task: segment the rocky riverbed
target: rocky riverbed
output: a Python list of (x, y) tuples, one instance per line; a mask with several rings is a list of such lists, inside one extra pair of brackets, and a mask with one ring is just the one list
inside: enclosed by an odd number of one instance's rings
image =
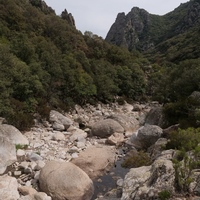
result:
[[(99, 104), (95, 106), (88, 105), (83, 108), (77, 105), (73, 111), (66, 113), (62, 113), (52, 110), (49, 119), (42, 119), (36, 114), (35, 121), (35, 126), (29, 131), (22, 133), (14, 127), (5, 123), (4, 119), (1, 120), (0, 129), (0, 196), (2, 200), (64, 200), (119, 199), (123, 200), (138, 199), (158, 199), (158, 192), (165, 190), (175, 193), (174, 182), (175, 176), (172, 161), (174, 150), (162, 151), (161, 147), (167, 143), (166, 139), (161, 137), (167, 132), (158, 126), (154, 125), (145, 124), (145, 119), (147, 114), (152, 109), (152, 104), (147, 105), (137, 104), (132, 105), (127, 103), (123, 105), (119, 105), (115, 103), (109, 105)], [(128, 148), (138, 149), (150, 149), (150, 153), (153, 160), (152, 165), (126, 170), (121, 167), (121, 163), (126, 153)], [(199, 184), (197, 180), (191, 187), (191, 192), (193, 194)], [(161, 119), (153, 121), (156, 123)]]

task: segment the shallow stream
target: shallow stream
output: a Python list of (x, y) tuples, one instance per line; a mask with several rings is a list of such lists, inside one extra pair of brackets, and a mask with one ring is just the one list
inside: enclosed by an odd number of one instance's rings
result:
[[(94, 181), (95, 192), (94, 193), (92, 200), (94, 200), (99, 196), (103, 196), (108, 192), (116, 188), (117, 188), (117, 180), (122, 179), (124, 179), (125, 175), (128, 173), (129, 169), (128, 168), (124, 168), (120, 165), (122, 164), (124, 160), (124, 156), (118, 158), (114, 165), (109, 172), (108, 172), (98, 179)], [(124, 153), (122, 149), (119, 150), (119, 155), (123, 155)]]

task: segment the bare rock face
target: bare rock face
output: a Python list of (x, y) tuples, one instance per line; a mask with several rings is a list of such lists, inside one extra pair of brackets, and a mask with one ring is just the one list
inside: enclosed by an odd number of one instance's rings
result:
[(68, 13), (66, 9), (62, 12), (61, 17), (63, 18), (61, 19), (67, 20), (67, 22), (71, 25), (75, 27), (75, 22), (74, 18), (71, 13)]
[(67, 162), (50, 161), (42, 168), (39, 179), (40, 185), (40, 189), (47, 194), (52, 197), (52, 200), (89, 200), (92, 198), (94, 190), (93, 182), (91, 180), (85, 172), (75, 165), (73, 163)]
[(146, 200), (153, 199), (157, 199), (158, 197), (158, 193), (161, 191), (166, 190), (171, 192), (172, 194), (174, 191), (174, 187), (175, 175), (174, 177), (175, 170), (174, 170), (172, 161), (165, 159), (160, 159), (156, 160), (151, 166), (145, 166), (137, 168), (132, 168), (126, 176), (125, 176), (123, 188), (123, 194), (121, 200), (140, 199)]
[(88, 174), (91, 179), (94, 179), (98, 177), (103, 174), (105, 170), (110, 169), (108, 168), (114, 165), (116, 155), (115, 148), (114, 148), (110, 146), (100, 146), (98, 147), (92, 146), (90, 147), (89, 147), (84, 151), (80, 153), (78, 158), (74, 159), (72, 162), (78, 166), (84, 171)]
[(129, 50), (134, 49), (138, 46), (139, 42), (141, 44), (141, 40), (142, 40), (146, 41), (141, 45), (144, 51), (145, 50), (149, 48), (154, 45), (154, 44), (150, 42), (150, 38), (146, 38), (146, 40), (144, 40), (145, 34), (147, 34), (148, 27), (150, 23), (150, 20), (149, 13), (143, 9), (140, 9), (136, 7), (134, 7), (126, 16), (125, 13), (119, 13), (114, 24), (111, 27), (107, 35), (105, 40), (113, 44), (114, 44), (128, 48)]
[(7, 175), (3, 175), (5, 176), (0, 176), (0, 199), (5, 200), (18, 200), (19, 196), (18, 188), (18, 184), (16, 179)]
[(110, 136), (111, 135), (116, 132), (118, 133), (122, 133), (124, 132), (124, 128), (117, 122), (114, 120), (110, 119), (107, 119), (97, 122), (93, 125), (91, 130), (92, 134), (92, 135), (102, 137), (100, 138), (105, 138)]

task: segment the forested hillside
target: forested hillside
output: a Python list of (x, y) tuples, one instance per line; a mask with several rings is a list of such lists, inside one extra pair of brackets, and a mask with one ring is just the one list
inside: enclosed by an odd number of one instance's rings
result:
[[(128, 49), (129, 51), (138, 50), (150, 61), (151, 65), (149, 68), (147, 75), (147, 86), (146, 95), (164, 104), (165, 115), (169, 118), (171, 124), (180, 123), (187, 127), (191, 125), (195, 126), (199, 126), (200, 114), (200, 100), (199, 102), (200, 90), (200, 46), (200, 0), (192, 0), (182, 4), (177, 8), (163, 16), (155, 15), (149, 13), (143, 9), (134, 8), (126, 15), (123, 13), (118, 14), (115, 22), (108, 33), (106, 39), (109, 42)], [(189, 96), (195, 92), (192, 100)]]
[(33, 114), (37, 112), (44, 116), (48, 114), (49, 110), (53, 108), (65, 110), (76, 103), (80, 104), (93, 103), (99, 100), (103, 102), (113, 101), (114, 97), (118, 95), (136, 100), (145, 97), (146, 80), (144, 75), (145, 67), (149, 65), (148, 61), (141, 56), (138, 52), (132, 54), (127, 50), (109, 44), (99, 37), (88, 31), (84, 35), (76, 29), (72, 19), (65, 10), (61, 16), (56, 16), (54, 10), (46, 5), (44, 1), (38, 0), (0, 0), (0, 100), (0, 116), (6, 118), (11, 123), (20, 129), (24, 129), (30, 126), (33, 120)]

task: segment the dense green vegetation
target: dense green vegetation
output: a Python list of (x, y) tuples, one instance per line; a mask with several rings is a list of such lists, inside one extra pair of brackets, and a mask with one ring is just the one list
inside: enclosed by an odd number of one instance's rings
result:
[(165, 105), (164, 110), (165, 114), (169, 119), (169, 124), (178, 123), (182, 123), (185, 127), (190, 126), (198, 126), (200, 118), (200, 103), (190, 99), (189, 96), (195, 91), (200, 91), (200, 86), (199, 82), (200, 78), (200, 44), (198, 38), (200, 31), (198, 18), (192, 18), (189, 11), (194, 12), (197, 7), (198, 1), (194, 0), (182, 5), (178, 8), (163, 17), (152, 15), (154, 22), (148, 31), (149, 36), (156, 42), (155, 48), (147, 52), (142, 56), (139, 52), (135, 51), (130, 52), (126, 49), (121, 48), (107, 43), (100, 37), (86, 30), (84, 35), (80, 32), (64, 17), (56, 15), (53, 9), (49, 7), (41, 0), (0, 0), (0, 86), (1, 90), (0, 99), (0, 116), (4, 117), (12, 124), (21, 129), (25, 129), (31, 125), (33, 121), (33, 114), (37, 112), (46, 117), (52, 108), (65, 110), (76, 104), (94, 103), (97, 101), (107, 102), (114, 101), (116, 96), (133, 100), (157, 100)]
[(43, 115), (47, 115), (51, 108), (60, 109), (66, 109), (72, 106), (76, 103), (83, 104), (88, 102), (92, 103), (98, 100), (105, 102), (113, 101), (114, 97), (118, 95), (137, 100), (144, 96), (146, 84), (143, 67), (149, 63), (138, 52), (132, 54), (126, 50), (106, 43), (102, 38), (87, 32), (83, 35), (72, 25), (66, 20), (61, 17), (55, 15), (54, 11), (41, 0), (32, 0), (28, 1), (24, 0), (0, 0), (0, 86), (1, 90), (0, 99), (0, 116), (6, 117), (9, 122), (21, 129), (24, 129), (31, 125), (34, 113), (38, 112)]
[(199, 169), (200, 165), (200, 145), (199, 147), (200, 139), (200, 128), (195, 129), (193, 128), (189, 128), (184, 130), (179, 129), (179, 130), (172, 133), (168, 136), (169, 141), (166, 146), (167, 149), (177, 149), (176, 154), (174, 159), (173, 160), (175, 172), (175, 183), (176, 189), (180, 192), (188, 192), (189, 188), (189, 184), (193, 181), (191, 177), (194, 169)]
[(164, 104), (164, 112), (170, 124), (180, 123), (183, 128), (191, 126), (199, 126), (199, 110), (200, 102), (198, 101), (198, 97), (190, 98), (191, 94), (195, 91), (200, 91), (200, 72), (200, 40), (198, 39), (200, 34), (200, 14), (200, 3), (196, 0), (190, 0), (190, 1), (181, 5), (173, 11), (163, 16), (154, 16), (154, 20), (153, 24), (150, 28), (150, 33), (156, 44), (154, 48), (149, 50), (145, 54), (146, 58), (148, 58), (152, 64), (148, 74), (148, 84), (147, 95)]

